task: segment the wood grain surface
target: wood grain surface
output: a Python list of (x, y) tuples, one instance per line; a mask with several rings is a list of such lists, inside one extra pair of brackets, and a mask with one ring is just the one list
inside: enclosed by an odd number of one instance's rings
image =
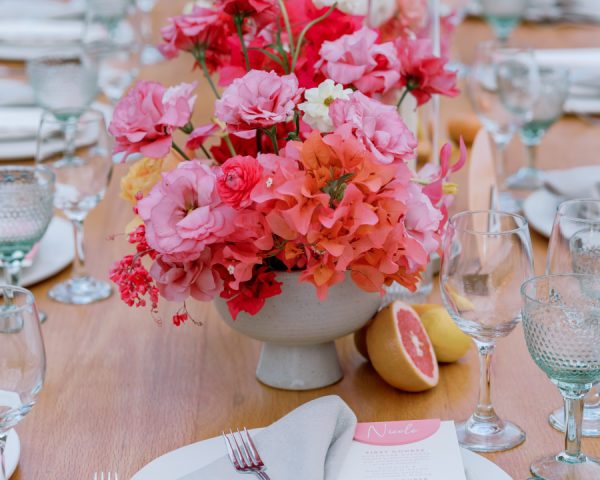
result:
[[(117, 470), (120, 478), (128, 478), (153, 459), (176, 448), (219, 434), (226, 426), (265, 426), (304, 402), (326, 394), (339, 394), (354, 410), (361, 421), (375, 421), (429, 418), (464, 419), (472, 412), (477, 396), (478, 364), (474, 348), (458, 363), (442, 366), (439, 386), (423, 394), (402, 393), (384, 383), (356, 351), (350, 336), (337, 342), (345, 374), (342, 382), (328, 388), (301, 393), (280, 391), (261, 385), (254, 376), (260, 344), (227, 328), (210, 303), (193, 305), (193, 316), (204, 323), (201, 328), (190, 323), (178, 328), (171, 325), (166, 312), (164, 324), (157, 324), (145, 310), (130, 310), (114, 295), (109, 300), (87, 306), (66, 306), (51, 301), (46, 294), (52, 285), (69, 277), (69, 270), (33, 288), (40, 307), (49, 315), (43, 328), (48, 358), (47, 379), (37, 405), (18, 428), (22, 444), (21, 462), (13, 480), (89, 480), (96, 470)], [(529, 358), (520, 327), (498, 345), (493, 377), (494, 401), (500, 415), (521, 425), (528, 434), (524, 445), (507, 452), (487, 456), (516, 479), (528, 478), (528, 465), (542, 455), (559, 452), (564, 438), (547, 424), (547, 414), (561, 403), (556, 389)], [(110, 264), (128, 251), (124, 236), (110, 237), (120, 232), (131, 217), (130, 209), (118, 196), (119, 180), (126, 168), (118, 165), (105, 201), (86, 220), (88, 270), (99, 277), (106, 278)], [(565, 118), (551, 129), (539, 150), (541, 163), (545, 168), (599, 163), (600, 129), (577, 118)], [(519, 28), (514, 38), (538, 47), (594, 46), (600, 44), (600, 27), (583, 26), (527, 25)], [(165, 64), (143, 68), (141, 77), (173, 84), (199, 77), (187, 56)], [(476, 42), (492, 37), (487, 25), (471, 19), (459, 28), (454, 49), (462, 61), (470, 62)], [(212, 113), (213, 97), (202, 79), (195, 116), (196, 121), (207, 121)], [(153, 13), (156, 30), (170, 14), (179, 13), (184, 2), (163, 0)], [(445, 118), (471, 109), (463, 96), (442, 105)], [(542, 270), (548, 242), (533, 233), (537, 272)], [(523, 161), (522, 146), (515, 140), (508, 151), (512, 169)], [(600, 439), (586, 439), (583, 444), (585, 452), (600, 456)], [(466, 194), (457, 200), (454, 209), (462, 209)], [(464, 190), (465, 171), (456, 177)]]

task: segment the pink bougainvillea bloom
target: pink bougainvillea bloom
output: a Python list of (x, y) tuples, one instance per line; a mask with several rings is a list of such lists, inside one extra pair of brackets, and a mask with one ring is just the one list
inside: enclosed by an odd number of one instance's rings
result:
[(319, 52), (321, 59), (316, 66), (326, 77), (344, 85), (352, 85), (365, 94), (384, 93), (396, 85), (400, 77), (399, 71), (400, 65), (393, 42), (381, 44), (377, 43), (378, 33), (374, 30), (364, 27), (351, 34), (345, 35), (336, 40), (324, 42)]
[(240, 137), (249, 138), (254, 137), (256, 128), (269, 128), (277, 124), (283, 123), (292, 119), (294, 109), (301, 97), (303, 90), (298, 87), (298, 80), (294, 74), (280, 76), (273, 71), (267, 72), (256, 70), (251, 70), (244, 77), (236, 79), (225, 91), (220, 99), (215, 103), (215, 116), (227, 124), (228, 129)]
[(201, 161), (194, 160), (180, 163), (176, 169), (163, 175), (162, 181), (155, 186), (148, 196), (138, 202), (138, 212), (146, 227), (146, 238), (151, 248), (177, 262), (188, 262), (197, 259), (206, 246), (222, 240), (234, 231), (234, 219), (235, 211), (231, 207), (222, 203), (217, 191), (217, 175)]
[(417, 101), (418, 105), (426, 103), (434, 93), (453, 97), (460, 93), (456, 85), (456, 72), (446, 70), (447, 59), (433, 55), (432, 42), (428, 39), (417, 39), (413, 40), (400, 38), (396, 42), (400, 64), (400, 85), (407, 88)]
[(189, 136), (186, 143), (186, 147), (190, 150), (195, 150), (200, 148), (207, 139), (219, 130), (219, 127), (215, 124), (207, 124), (195, 128)]
[(219, 194), (223, 202), (237, 209), (247, 207), (251, 204), (250, 195), (253, 189), (261, 178), (262, 172), (262, 167), (256, 158), (249, 156), (236, 156), (227, 160), (221, 167), (221, 173), (219, 176), (217, 186)]
[(378, 163), (387, 164), (397, 161), (404, 161), (414, 157), (414, 151), (417, 145), (416, 139), (402, 120), (394, 106), (383, 104), (366, 96), (359, 92), (354, 92), (348, 100), (335, 100), (330, 106), (329, 111), (334, 127), (345, 135), (348, 129), (353, 133), (374, 156)]
[(115, 139), (115, 152), (126, 152), (126, 156), (136, 151), (150, 158), (161, 158), (167, 155), (171, 149), (172, 141), (172, 134), (174, 130), (185, 125), (189, 120), (195, 98), (191, 93), (196, 85), (184, 84), (167, 89), (158, 82), (140, 81), (119, 102), (114, 111), (112, 120), (109, 126), (109, 132)]
[(184, 263), (168, 261), (168, 257), (160, 256), (156, 259), (149, 272), (155, 281), (161, 295), (169, 301), (183, 302), (190, 297), (200, 301), (209, 301), (216, 297), (222, 289), (223, 283), (217, 272), (210, 267), (211, 251), (207, 249), (202, 251), (197, 259)]

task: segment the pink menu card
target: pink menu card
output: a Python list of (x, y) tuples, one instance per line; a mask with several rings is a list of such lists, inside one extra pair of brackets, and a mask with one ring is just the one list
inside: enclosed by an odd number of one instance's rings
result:
[(466, 480), (460, 451), (453, 422), (443, 422), (439, 420), (420, 420), (414, 421), (358, 423), (353, 442), (339, 478), (345, 480)]

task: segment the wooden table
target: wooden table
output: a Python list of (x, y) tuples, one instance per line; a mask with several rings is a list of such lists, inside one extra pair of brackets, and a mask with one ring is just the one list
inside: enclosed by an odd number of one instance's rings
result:
[[(352, 407), (361, 421), (376, 421), (426, 418), (465, 419), (472, 411), (476, 402), (479, 368), (474, 348), (458, 363), (442, 366), (440, 384), (429, 392), (418, 394), (403, 393), (385, 384), (355, 350), (350, 336), (337, 343), (346, 377), (341, 382), (328, 388), (306, 392), (279, 391), (259, 384), (254, 375), (260, 344), (226, 328), (211, 304), (195, 305), (192, 313), (205, 324), (201, 328), (190, 323), (178, 329), (170, 324), (168, 313), (162, 326), (152, 320), (147, 310), (130, 310), (115, 296), (106, 301), (87, 306), (70, 306), (53, 303), (45, 294), (52, 285), (69, 277), (69, 270), (33, 288), (41, 308), (48, 313), (48, 321), (43, 327), (48, 359), (47, 377), (38, 404), (18, 428), (22, 443), (21, 461), (14, 480), (68, 479), (87, 480), (98, 470), (117, 470), (122, 478), (129, 478), (151, 460), (171, 450), (219, 434), (225, 426), (265, 426), (306, 401), (328, 394), (338, 394)], [(507, 452), (487, 456), (515, 478), (527, 478), (529, 463), (543, 455), (560, 451), (564, 437), (547, 424), (547, 414), (561, 403), (556, 389), (529, 358), (520, 328), (499, 343), (493, 379), (495, 403), (500, 415), (521, 425), (529, 435), (524, 445)], [(105, 279), (110, 265), (128, 249), (123, 236), (110, 241), (110, 236), (121, 231), (130, 218), (130, 208), (118, 198), (119, 179), (125, 168), (118, 167), (105, 200), (86, 221), (88, 266), (91, 273)], [(600, 130), (571, 117), (551, 129), (539, 152), (544, 167), (599, 163)], [(535, 46), (593, 46), (600, 42), (600, 27), (524, 26), (515, 35)], [(198, 77), (187, 57), (165, 65), (143, 68), (142, 77), (172, 84)], [(486, 25), (471, 20), (460, 27), (455, 44), (463, 59), (470, 60), (475, 42), (491, 36)], [(208, 120), (212, 110), (212, 97), (203, 81), (197, 107), (197, 120)], [(155, 10), (155, 24), (160, 25), (168, 15), (180, 11), (183, 1), (162, 2)], [(547, 242), (533, 233), (537, 271), (542, 268)], [(445, 103), (445, 114), (469, 109), (465, 98)], [(585, 439), (584, 451), (600, 456), (600, 439)], [(510, 149), (511, 164), (515, 167), (523, 158), (517, 142)], [(464, 196), (457, 200), (457, 209), (464, 205)]]

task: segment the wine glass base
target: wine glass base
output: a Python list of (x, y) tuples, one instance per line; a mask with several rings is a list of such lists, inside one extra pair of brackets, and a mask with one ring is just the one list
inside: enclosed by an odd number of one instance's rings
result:
[(142, 50), (140, 57), (141, 63), (144, 65), (152, 65), (164, 62), (166, 59), (162, 54), (155, 46), (151, 45), (146, 45)]
[(600, 478), (600, 465), (596, 459), (582, 455), (582, 461), (577, 463), (569, 462), (566, 458), (561, 460), (562, 453), (558, 455), (544, 458), (533, 463), (530, 468), (531, 472), (535, 475), (536, 479), (547, 480), (588, 480)]
[(495, 209), (505, 212), (512, 213), (520, 213), (522, 209), (522, 201), (516, 198), (509, 192), (500, 192), (498, 196), (498, 204)]
[(110, 284), (106, 282), (98, 280), (88, 276), (72, 278), (53, 287), (48, 293), (49, 297), (59, 302), (69, 304), (87, 304), (106, 299), (112, 294), (112, 288)]
[[(585, 437), (600, 437), (600, 406), (584, 406), (582, 426), (582, 435)], [(548, 420), (552, 427), (561, 432), (565, 432), (564, 408), (560, 408), (550, 414)]]
[(464, 422), (456, 423), (456, 430), (459, 444), (463, 447), (476, 452), (496, 452), (508, 450), (517, 446), (524, 442), (526, 438), (525, 432), (513, 423), (507, 422), (494, 423), (476, 422), (472, 418)]
[(535, 168), (523, 167), (514, 174), (510, 176), (506, 179), (506, 185), (509, 189), (526, 190), (537, 190), (543, 186), (543, 181), (541, 171)]

